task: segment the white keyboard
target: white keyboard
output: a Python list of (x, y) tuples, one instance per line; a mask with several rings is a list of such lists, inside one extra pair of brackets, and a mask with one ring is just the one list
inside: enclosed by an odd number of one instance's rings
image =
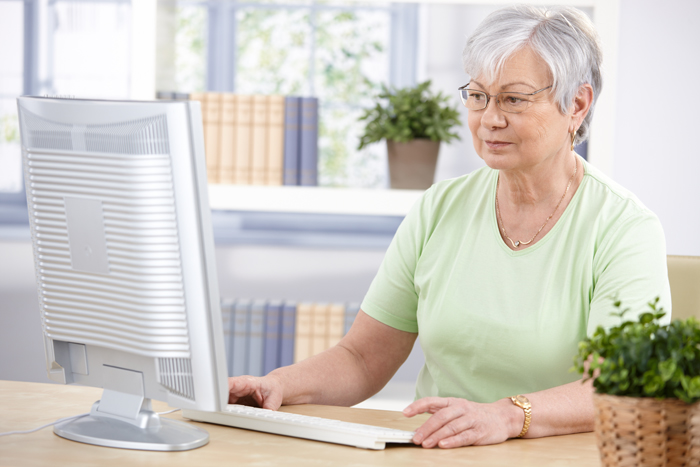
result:
[(182, 415), (188, 419), (287, 436), (378, 450), (384, 449), (386, 443), (410, 443), (414, 435), (413, 432), (340, 421), (316, 417), (294, 414), (232, 404), (227, 406), (222, 412), (207, 412), (183, 409)]

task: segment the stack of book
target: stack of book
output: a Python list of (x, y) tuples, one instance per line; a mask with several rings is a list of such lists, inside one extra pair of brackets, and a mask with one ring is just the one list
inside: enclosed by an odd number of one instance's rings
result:
[(318, 144), (318, 98), (275, 95), (252, 95), (206, 92), (189, 94), (189, 99), (199, 101), (202, 111), (208, 181), (215, 184), (274, 185), (294, 185), (317, 186)]
[(360, 308), (359, 304), (296, 303), (291, 301), (273, 300), (223, 300), (221, 306), (229, 375), (234, 376), (245, 375), (262, 376), (279, 367), (291, 365), (334, 346), (346, 334), (353, 322)]

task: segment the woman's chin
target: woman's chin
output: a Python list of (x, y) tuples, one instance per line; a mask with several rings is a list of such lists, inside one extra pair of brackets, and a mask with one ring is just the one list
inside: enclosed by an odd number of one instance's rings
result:
[(512, 168), (517, 165), (517, 155), (499, 150), (495, 151), (488, 148), (485, 148), (478, 154), (486, 164), (489, 167), (495, 170), (499, 170)]

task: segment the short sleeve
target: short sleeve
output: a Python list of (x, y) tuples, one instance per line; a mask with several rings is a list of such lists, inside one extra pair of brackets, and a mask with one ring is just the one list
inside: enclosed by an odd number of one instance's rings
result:
[(620, 223), (619, 227), (607, 237), (595, 255), (594, 264), (594, 280), (587, 332), (590, 337), (598, 325), (608, 328), (621, 323), (620, 318), (610, 314), (616, 310), (613, 304), (616, 299), (621, 301), (623, 309), (630, 308), (629, 312), (624, 316), (624, 320), (634, 320), (639, 314), (650, 310), (647, 304), (659, 297), (658, 307), (663, 307), (667, 313), (663, 322), (671, 322), (671, 300), (667, 269), (667, 259), (664, 233), (658, 218), (650, 211), (642, 211), (630, 216)]
[(383, 323), (399, 330), (415, 333), (419, 332), (416, 314), (419, 296), (415, 286), (414, 279), (416, 269), (425, 241), (429, 216), (429, 203), (435, 188), (430, 188), (412, 208), (400, 225), (386, 253), (382, 263), (362, 303), (361, 308), (365, 313)]

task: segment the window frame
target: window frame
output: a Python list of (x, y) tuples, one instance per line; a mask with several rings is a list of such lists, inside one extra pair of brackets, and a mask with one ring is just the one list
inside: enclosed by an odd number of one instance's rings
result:
[(237, 22), (236, 17), (237, 9), (250, 8), (274, 10), (289, 9), (311, 9), (311, 49), (309, 57), (309, 73), (307, 80), (310, 95), (315, 95), (314, 79), (315, 45), (316, 29), (315, 18), (319, 11), (344, 11), (375, 10), (388, 11), (391, 19), (391, 29), (389, 49), (389, 81), (391, 85), (403, 87), (415, 85), (417, 77), (417, 57), (415, 52), (418, 48), (418, 23), (419, 3), (400, 3), (388, 1), (386, 6), (374, 6), (363, 4), (329, 5), (319, 4), (314, 0), (309, 4), (281, 3), (275, 4), (244, 2), (223, 2), (215, 0), (208, 0), (199, 2), (187, 1), (179, 2), (184, 5), (200, 5), (207, 9), (207, 39), (206, 90), (210, 92), (236, 92), (235, 85), (236, 72), (235, 68), (237, 44), (236, 39)]
[[(244, 9), (276, 11), (304, 10), (309, 12), (310, 45), (306, 58), (308, 66), (308, 73), (305, 80), (305, 95), (316, 96), (316, 43), (318, 32), (316, 19), (322, 12), (359, 12), (376, 11), (386, 13), (388, 17), (390, 30), (388, 35), (387, 54), (388, 84), (399, 88), (413, 86), (417, 83), (418, 71), (418, 55), (420, 3), (402, 3), (387, 1), (381, 4), (358, 3), (348, 0), (342, 4), (324, 4), (314, 0), (307, 3), (256, 3), (244, 0), (240, 1), (225, 2), (214, 0), (181, 0), (177, 5), (204, 8), (206, 16), (206, 40), (205, 89), (209, 92), (237, 92), (236, 79), (237, 70), (236, 66), (238, 46), (237, 39), (239, 24), (236, 13)], [(322, 101), (318, 112), (325, 112), (335, 108), (361, 110), (357, 103), (349, 102), (332, 102)]]
[[(62, 1), (69, 2), (92, 3), (127, 3), (131, 4), (131, 0), (0, 0), (0, 1), (23, 3), (23, 62), (22, 95), (40, 95), (44, 93), (51, 93), (53, 89), (52, 63), (53, 57), (53, 50), (49, 45), (52, 39), (55, 28), (55, 6)], [(25, 191), (24, 173), (22, 173), (20, 190), (16, 192), (0, 192), (0, 223), (16, 223), (18, 218), (27, 222), (27, 201)], [(43, 50), (48, 67), (41, 76), (39, 61)], [(43, 35), (41, 29), (42, 25), (46, 28)], [(42, 22), (42, 12), (45, 18)]]
[[(39, 12), (38, 0), (1, 0), (11, 2), (23, 3), (23, 34), (22, 38), (23, 48), (23, 64), (22, 95), (30, 95), (38, 93), (38, 42)], [(20, 190), (16, 192), (0, 192), (0, 221), (4, 223), (8, 221), (14, 223), (18, 217), (22, 219), (26, 218), (26, 210), (27, 202), (24, 187), (24, 178), (22, 173)], [(0, 96), (5, 97), (14, 98), (14, 96)]]

